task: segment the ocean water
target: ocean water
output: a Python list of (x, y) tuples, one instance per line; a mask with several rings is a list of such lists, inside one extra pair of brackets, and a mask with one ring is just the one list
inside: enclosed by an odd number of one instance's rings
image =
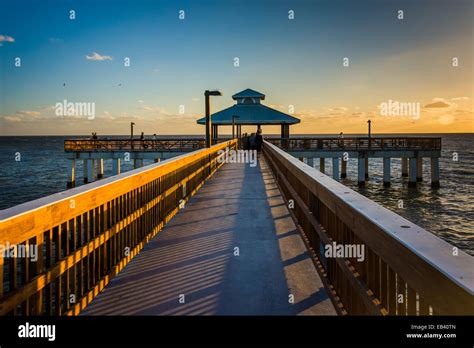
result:
[[(384, 188), (382, 182), (382, 159), (371, 159), (369, 166), (370, 177), (365, 188), (358, 188), (357, 183), (357, 165), (355, 159), (350, 159), (347, 168), (348, 178), (340, 180), (344, 184), (474, 256), (474, 202), (473, 198), (474, 176), (474, 134), (436, 134), (442, 137), (442, 156), (440, 160), (440, 189), (434, 190), (430, 188), (430, 161), (426, 159), (423, 166), (423, 181), (416, 190), (408, 190), (407, 179), (402, 177), (400, 159), (392, 158), (392, 184), (390, 188)], [(16, 136), (12, 137), (0, 137), (0, 210), (61, 191), (66, 190), (67, 170), (67, 162), (63, 148), (63, 140), (71, 137), (52, 136), (44, 137)], [(81, 185), (82, 169), (82, 161), (76, 161), (76, 184)], [(110, 161), (105, 161), (105, 176), (110, 175), (112, 169)], [(122, 163), (122, 172), (133, 168), (132, 163)], [(327, 159), (326, 170), (327, 175), (332, 175), (331, 162)], [(319, 161), (315, 159), (315, 167), (319, 168)], [(403, 207), (399, 207), (399, 200), (403, 200)], [(457, 161), (454, 160), (453, 153), (457, 153)]]

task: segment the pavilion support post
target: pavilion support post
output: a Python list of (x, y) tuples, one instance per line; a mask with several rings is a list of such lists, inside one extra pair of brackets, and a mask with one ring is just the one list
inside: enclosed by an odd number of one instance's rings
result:
[(332, 157), (332, 164), (333, 178), (334, 180), (338, 180), (339, 178), (339, 159), (338, 157), (334, 157), (333, 159)]
[(325, 173), (325, 158), (320, 158), (320, 171), (321, 173)]
[(116, 175), (120, 174), (120, 158), (114, 158), (112, 164), (112, 175)]
[(417, 163), (417, 159), (414, 157), (410, 157), (409, 160), (409, 182), (408, 186), (411, 188), (416, 187), (416, 181)]
[(391, 183), (390, 182), (391, 172), (390, 174), (391, 166), (391, 158), (389, 157), (384, 157), (383, 160), (383, 186), (388, 187), (389, 187)]
[(366, 162), (365, 157), (359, 157), (358, 160), (358, 186), (363, 187), (361, 186), (365, 186), (365, 177)]
[(68, 162), (68, 171), (67, 176), (68, 174), (67, 184), (67, 188), (73, 188), (75, 185), (75, 159), (69, 159)]
[(421, 157), (417, 157), (416, 160), (416, 180), (417, 182), (421, 182), (422, 180), (422, 174), (423, 162), (423, 158)]
[(343, 157), (342, 159), (341, 164), (341, 178), (346, 178), (347, 176), (347, 159), (346, 161)]
[(289, 129), (289, 125), (287, 124), (282, 124), (281, 127), (281, 138), (283, 138), (282, 141), (282, 147), (284, 148), (288, 147)]
[(97, 178), (99, 179), (103, 178), (104, 174), (104, 158), (103, 160), (102, 158), (97, 160)]
[(438, 188), (440, 187), (440, 183), (439, 179), (440, 175), (439, 170), (439, 158), (437, 157), (431, 157), (431, 187), (434, 188)]
[(402, 173), (402, 177), (408, 177), (408, 158), (406, 157), (402, 157), (401, 159)]

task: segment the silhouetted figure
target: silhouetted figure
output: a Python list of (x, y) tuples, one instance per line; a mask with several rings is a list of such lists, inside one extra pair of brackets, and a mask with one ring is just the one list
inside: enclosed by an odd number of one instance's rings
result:
[(92, 134), (92, 138), (93, 140), (97, 140), (98, 139), (97, 134), (98, 133), (94, 132)]
[(255, 137), (255, 149), (260, 152), (263, 141), (263, 138), (261, 134), (262, 133), (261, 129), (258, 129), (257, 133)]

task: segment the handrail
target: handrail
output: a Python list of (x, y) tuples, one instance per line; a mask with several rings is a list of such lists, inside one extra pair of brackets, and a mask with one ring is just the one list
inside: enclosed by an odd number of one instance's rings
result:
[(179, 209), (221, 165), (219, 150), (236, 147), (237, 141), (232, 140), (170, 159), (33, 201), (0, 211), (0, 245), (18, 246), (17, 250), (37, 250), (37, 259), (22, 257), (19, 253), (13, 257), (0, 257), (0, 314), (22, 314), (77, 315), (174, 215)]
[[(269, 142), (264, 140), (263, 152), (282, 192), (287, 200), (293, 200), (294, 206), (292, 213), (299, 224), (316, 261), (323, 269), (334, 298), (339, 300), (347, 314), (397, 315), (420, 315), (435, 314), (472, 315), (474, 311), (474, 258), (407, 220), (341, 184), (298, 160)], [(363, 244), (366, 258), (360, 262), (354, 257), (326, 257), (324, 246), (334, 243), (345, 245)]]
[(82, 151), (93, 152), (124, 151), (138, 151), (142, 152), (165, 151), (194, 151), (194, 150), (205, 147), (205, 140), (198, 138), (172, 138), (168, 139), (143, 139), (145, 140), (137, 139), (68, 139), (64, 140), (64, 148), (65, 152), (78, 152)]
[(274, 145), (287, 150), (305, 150), (320, 151), (333, 150), (337, 151), (366, 150), (432, 150), (437, 151), (441, 150), (441, 137), (348, 137), (292, 137), (290, 138), (266, 138), (265, 140)]

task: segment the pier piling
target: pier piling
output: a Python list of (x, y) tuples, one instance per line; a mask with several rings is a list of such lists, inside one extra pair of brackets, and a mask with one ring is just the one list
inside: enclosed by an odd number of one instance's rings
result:
[(434, 188), (438, 188), (440, 187), (439, 176), (439, 158), (437, 157), (431, 157), (431, 187)]
[(320, 158), (320, 172), (325, 173), (325, 158)]
[(112, 175), (116, 175), (120, 174), (120, 158), (115, 158), (113, 159), (112, 168)]
[(358, 160), (358, 185), (361, 186), (365, 186), (365, 181), (366, 175), (365, 171), (366, 167), (366, 163), (367, 163), (364, 157), (359, 157)]
[(416, 180), (417, 182), (421, 182), (422, 180), (422, 175), (423, 161), (422, 157), (417, 157), (416, 160)]
[(346, 178), (347, 176), (347, 160), (344, 160), (344, 157), (341, 162), (341, 178)]
[(69, 160), (68, 161), (68, 171), (67, 188), (71, 188), (75, 186), (75, 159), (71, 159)]
[(406, 157), (402, 157), (401, 159), (402, 173), (402, 177), (408, 177), (408, 158)]
[(333, 178), (334, 180), (338, 180), (339, 178), (339, 158), (337, 157), (333, 157), (332, 160)]
[(88, 182), (88, 161), (89, 160), (85, 159), (83, 161), (83, 182), (86, 183)]
[(415, 187), (416, 187), (417, 166), (417, 158), (413, 157), (410, 157), (409, 160), (409, 181), (408, 186), (412, 188)]
[(99, 179), (103, 178), (104, 174), (104, 158), (103, 160), (102, 158), (97, 160), (97, 178)]
[(390, 182), (391, 172), (390, 174), (391, 168), (391, 158), (389, 157), (384, 157), (383, 160), (383, 183), (384, 187), (390, 187), (391, 183)]

